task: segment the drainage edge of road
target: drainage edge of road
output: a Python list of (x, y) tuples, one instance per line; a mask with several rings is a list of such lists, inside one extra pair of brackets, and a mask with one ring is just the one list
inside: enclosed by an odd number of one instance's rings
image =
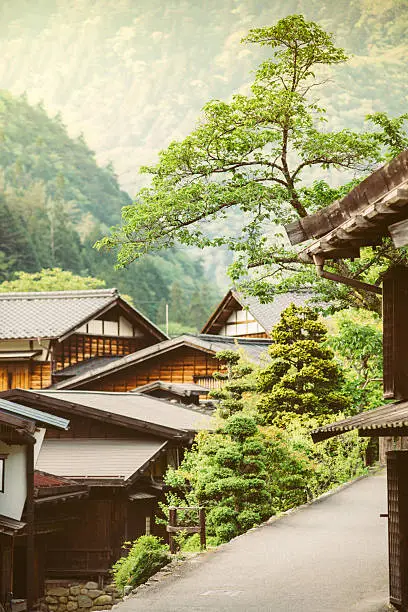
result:
[[(180, 577), (179, 570), (187, 570), (188, 566), (194, 565), (202, 562), (209, 557), (212, 553), (217, 552), (229, 546), (232, 542), (264, 527), (311, 506), (322, 502), (328, 498), (351, 486), (357, 482), (382, 471), (385, 467), (381, 465), (368, 468), (367, 472), (330, 490), (300, 506), (296, 506), (286, 511), (274, 515), (265, 521), (242, 534), (233, 538), (228, 542), (222, 544), (217, 547), (207, 549), (206, 551), (190, 553), (177, 553), (170, 563), (153, 575), (144, 583), (134, 588), (123, 597), (123, 601), (141, 594), (147, 589), (153, 588), (170, 578), (175, 578)], [(378, 612), (395, 610), (395, 608), (385, 607)], [(112, 610), (120, 608), (121, 603), (112, 606)]]

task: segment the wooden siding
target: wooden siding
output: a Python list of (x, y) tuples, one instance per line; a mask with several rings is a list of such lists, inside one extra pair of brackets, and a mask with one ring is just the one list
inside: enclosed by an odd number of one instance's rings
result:
[(9, 362), (0, 364), (0, 391), (14, 388), (31, 389), (41, 389), (47, 387), (51, 384), (51, 368), (50, 363), (46, 362), (25, 361), (23, 362)]
[(80, 389), (89, 390), (96, 390), (124, 392), (154, 381), (159, 380), (178, 383), (191, 382), (201, 379), (209, 379), (213, 373), (219, 369), (219, 363), (212, 355), (196, 349), (183, 347), (150, 359), (139, 364), (133, 364), (120, 371), (82, 385)]
[(31, 364), (31, 380), (29, 388), (34, 389), (42, 389), (47, 387), (51, 385), (51, 362), (42, 362), (32, 361)]
[(141, 338), (96, 336), (84, 334), (74, 334), (61, 343), (55, 342), (53, 348), (53, 371), (58, 371), (72, 365), (93, 357), (116, 356), (123, 356), (134, 352), (151, 344), (146, 337), (139, 337)]
[[(125, 541), (133, 540), (145, 533), (146, 521), (148, 515), (154, 532), (154, 515), (156, 508), (155, 500), (142, 500), (135, 502), (130, 502), (126, 491), (111, 490), (99, 493), (95, 491), (90, 499), (74, 504), (69, 504), (71, 516), (75, 516), (77, 520), (71, 521), (63, 532), (49, 537), (45, 572), (49, 578), (61, 578), (70, 576), (91, 578), (108, 573), (112, 565), (123, 553), (122, 547)], [(65, 504), (65, 513), (69, 505)]]
[(408, 400), (408, 326), (407, 322), (408, 302), (408, 268), (398, 266), (388, 272), (384, 279), (383, 286), (383, 325), (384, 363), (384, 397), (387, 399)]

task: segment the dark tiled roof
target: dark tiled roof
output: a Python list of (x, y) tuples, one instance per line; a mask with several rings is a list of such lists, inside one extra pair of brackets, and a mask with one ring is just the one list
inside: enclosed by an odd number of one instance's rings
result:
[(114, 356), (112, 357), (96, 357), (85, 360), (73, 365), (67, 367), (54, 373), (54, 377), (63, 379), (81, 375), (98, 369), (101, 367), (118, 360), (121, 357)]
[(44, 292), (10, 293), (0, 293), (0, 339), (29, 338), (62, 338), (102, 312), (119, 302), (132, 318), (138, 322), (160, 340), (166, 338), (165, 334), (154, 324), (134, 308), (121, 299), (117, 289)]
[(289, 307), (292, 303), (296, 306), (305, 306), (314, 296), (313, 292), (305, 291), (290, 292), (279, 294), (275, 294), (272, 302), (265, 304), (260, 303), (256, 297), (252, 296), (245, 296), (239, 292), (233, 289), (232, 293), (239, 303), (244, 307), (248, 307), (248, 310), (269, 335), (273, 326), (279, 321), (282, 311)]
[(404, 428), (408, 428), (408, 400), (384, 405), (378, 408), (363, 412), (351, 417), (316, 429), (311, 432), (312, 438), (316, 442), (344, 433), (348, 431), (357, 429), (371, 436), (381, 435), (384, 436), (399, 436), (398, 430)]
[(139, 393), (113, 392), (87, 391), (59, 391), (47, 390), (35, 392), (39, 395), (60, 400), (105, 412), (137, 420), (141, 422), (164, 427), (181, 432), (199, 431), (201, 429), (212, 429), (214, 425), (210, 418), (180, 405), (176, 405), (166, 400), (152, 397)]
[(78, 484), (73, 481), (56, 475), (38, 471), (39, 470), (35, 470), (34, 475), (34, 488), (45, 488), (64, 487), (73, 485)]
[(4, 339), (23, 338), (58, 338), (78, 326), (101, 310), (113, 303), (119, 297), (116, 289), (98, 290), (43, 292), (11, 293), (0, 293), (0, 338)]
[(185, 334), (176, 338), (164, 341), (125, 356), (113, 362), (87, 373), (76, 376), (53, 386), (54, 389), (64, 389), (75, 388), (95, 377), (99, 378), (137, 363), (140, 363), (149, 359), (183, 346), (188, 346), (214, 354), (219, 351), (227, 349), (236, 350), (243, 349), (248, 358), (253, 361), (258, 363), (267, 358), (267, 349), (271, 342), (270, 340), (261, 338), (238, 338), (206, 334), (196, 335)]
[(129, 440), (124, 439), (118, 440), (92, 439), (44, 440), (37, 463), (39, 469), (46, 471), (51, 470), (60, 476), (78, 479), (119, 479), (126, 480), (139, 470), (168, 444), (160, 440), (148, 440), (141, 438)]
[(221, 329), (227, 322), (229, 316), (233, 311), (242, 309), (247, 310), (250, 315), (255, 319), (266, 334), (270, 334), (272, 328), (278, 321), (283, 310), (293, 303), (297, 306), (305, 306), (314, 296), (313, 292), (306, 290), (293, 291), (274, 295), (273, 301), (263, 304), (254, 296), (247, 296), (234, 288), (229, 290), (210, 317), (202, 329), (202, 333), (207, 334), (216, 333), (218, 336)]

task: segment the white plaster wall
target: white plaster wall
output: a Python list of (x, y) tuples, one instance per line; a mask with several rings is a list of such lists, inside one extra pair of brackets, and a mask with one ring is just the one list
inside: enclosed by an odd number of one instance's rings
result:
[[(8, 445), (0, 440), (0, 454), (7, 454), (8, 456), (5, 462), (4, 493), (0, 493), (0, 514), (17, 520), (21, 520), (27, 493), (26, 482), (26, 446), (14, 445)], [(45, 428), (40, 428), (35, 433), (36, 443), (34, 447), (34, 464), (36, 463), (41, 448), (45, 433)]]
[(124, 317), (120, 316), (119, 321), (119, 332), (120, 336), (131, 337), (133, 336), (133, 327), (131, 323), (126, 319)]
[(16, 520), (20, 520), (24, 506), (26, 495), (26, 447), (18, 445), (8, 445), (0, 441), (0, 454), (6, 454), (8, 455), (5, 461), (4, 488), (4, 492), (0, 494), (0, 514), (12, 518)]
[(49, 341), (44, 339), (32, 339), (32, 350), (30, 347), (30, 341), (25, 339), (15, 339), (13, 340), (0, 340), (0, 351), (16, 351), (41, 350), (41, 354), (37, 355), (34, 359), (36, 360), (45, 361), (47, 354), (49, 345)]
[(253, 318), (253, 316), (246, 310), (235, 310), (230, 315), (225, 325), (220, 330), (219, 335), (236, 336), (248, 334), (261, 333), (265, 331)]

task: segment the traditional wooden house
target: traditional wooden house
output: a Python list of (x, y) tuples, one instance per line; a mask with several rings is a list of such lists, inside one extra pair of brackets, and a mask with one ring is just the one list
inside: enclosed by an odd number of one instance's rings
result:
[[(2, 605), (10, 604), (15, 585), (20, 588), (28, 602), (27, 609), (31, 611), (34, 600), (38, 594), (38, 567), (36, 563), (35, 543), (36, 537), (34, 512), (35, 498), (35, 488), (34, 468), (39, 456), (46, 432), (52, 430), (65, 431), (69, 424), (68, 420), (0, 398), (0, 601)], [(24, 555), (19, 554), (22, 549), (18, 545), (24, 541)]]
[(230, 289), (203, 327), (201, 333), (241, 338), (269, 338), (272, 327), (279, 321), (281, 312), (293, 303), (298, 306), (304, 306), (314, 297), (310, 291), (295, 291), (275, 295), (273, 301), (263, 305), (256, 297), (244, 295), (235, 289)]
[[(60, 431), (47, 429), (36, 464), (35, 484), (36, 492), (35, 503), (36, 557), (38, 596), (45, 579), (86, 580), (103, 580), (109, 577), (109, 569), (120, 556), (123, 543), (146, 533), (163, 534), (162, 529), (156, 525), (155, 518), (163, 490), (163, 475), (168, 465), (177, 466), (186, 447), (190, 446), (197, 430), (212, 428), (212, 420), (207, 416), (173, 403), (136, 393), (106, 393), (83, 391), (33, 391), (16, 389), (3, 392), (1, 398), (18, 403), (30, 411), (44, 410), (55, 419), (70, 419), (70, 429)], [(25, 597), (24, 584), (15, 580), (15, 595)], [(21, 556), (17, 550), (16, 560), (24, 558), (24, 541), (22, 541)]]
[(0, 391), (17, 387), (41, 389), (70, 376), (71, 367), (86, 370), (165, 340), (166, 335), (134, 308), (120, 297), (116, 289), (97, 290), (45, 292), (39, 293), (0, 293)]
[(54, 389), (80, 389), (121, 392), (130, 391), (145, 385), (161, 381), (165, 383), (188, 384), (194, 383), (209, 389), (213, 388), (218, 383), (213, 378), (213, 373), (219, 369), (219, 363), (215, 356), (217, 352), (227, 349), (236, 350), (241, 350), (248, 360), (259, 363), (267, 359), (267, 349), (271, 341), (265, 338), (237, 338), (222, 336), (201, 335), (195, 336), (186, 334), (173, 339), (164, 341), (85, 372), (79, 371), (75, 376), (54, 385)]
[(370, 291), (383, 296), (384, 382), (384, 398), (398, 401), (315, 430), (312, 434), (316, 442), (351, 429), (358, 429), (360, 435), (367, 436), (398, 438), (397, 444), (401, 450), (387, 452), (390, 601), (399, 610), (408, 611), (408, 560), (406, 543), (408, 538), (408, 450), (402, 450), (401, 436), (408, 435), (408, 268), (401, 266), (392, 267), (383, 278), (383, 288), (329, 272), (324, 269), (326, 260), (345, 259), (359, 257), (361, 246), (379, 246), (385, 238), (391, 239), (396, 247), (408, 246), (408, 151), (404, 151), (395, 159), (369, 176), (343, 199), (312, 215), (289, 225), (286, 230), (293, 245), (314, 238), (299, 255), (301, 261), (315, 265), (319, 276), (351, 286), (361, 291)]

